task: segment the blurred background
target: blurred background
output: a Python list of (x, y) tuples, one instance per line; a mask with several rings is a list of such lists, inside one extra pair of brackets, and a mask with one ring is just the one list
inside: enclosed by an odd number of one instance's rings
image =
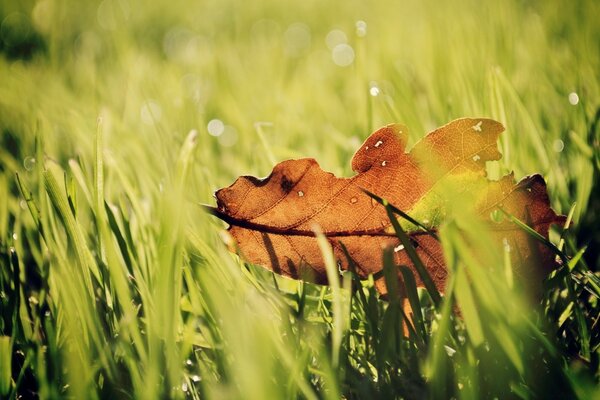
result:
[[(489, 167), (492, 179), (514, 170), (516, 178), (539, 172), (547, 179), (552, 206), (564, 214), (572, 212), (573, 226), (565, 248), (579, 255), (592, 272), (600, 267), (599, 121), (600, 117), (600, 3), (596, 1), (454, 1), (261, 1), (0, 0), (0, 239), (3, 270), (0, 284), (4, 321), (0, 328), (6, 371), (0, 379), (0, 395), (119, 397), (171, 396), (244, 398), (400, 396), (413, 397), (424, 394), (427, 354), (395, 356), (405, 364), (361, 362), (355, 374), (336, 375), (337, 362), (318, 361), (341, 348), (341, 358), (352, 359), (353, 347), (340, 344), (328, 308), (336, 298), (322, 288), (286, 281), (244, 264), (226, 251), (219, 235), (222, 225), (203, 215), (197, 203), (214, 204), (213, 192), (241, 175), (266, 176), (278, 160), (311, 156), (335, 175), (351, 176), (351, 155), (374, 129), (395, 121), (410, 127), (410, 144), (435, 128), (459, 117), (491, 117), (507, 127), (499, 143), (503, 158)], [(494, 376), (493, 368), (477, 372), (470, 354), (447, 365), (428, 359), (443, 378), (437, 387), (455, 394), (461, 384), (476, 393), (503, 394), (510, 386), (488, 388), (483, 376)], [(581, 377), (565, 366), (566, 382), (583, 387), (598, 378), (597, 316), (592, 312), (581, 344), (557, 344), (567, 354), (584, 354)], [(586, 328), (575, 313), (576, 299), (549, 313), (564, 317), (548, 336), (553, 344), (559, 333)], [(353, 330), (373, 316), (364, 310), (345, 321)], [(527, 375), (518, 368), (505, 373), (529, 389)], [(522, 344), (529, 333), (515, 329), (506, 340)], [(382, 312), (388, 308), (365, 288)], [(593, 344), (578, 353), (585, 340)]]
[[(576, 2), (559, 6), (544, 2), (485, 3), (462, 1), (441, 5), (434, 2), (292, 2), (212, 2), (107, 0), (100, 2), (1, 0), (2, 104), (1, 112), (3, 158), (10, 156), (22, 168), (22, 160), (32, 155), (34, 132), (42, 126), (52, 127), (46, 154), (60, 160), (90, 152), (98, 116), (106, 128), (106, 147), (116, 159), (126, 161), (122, 167), (145, 184), (155, 185), (168, 170), (169, 161), (188, 132), (197, 129), (212, 188), (225, 186), (242, 173), (265, 176), (275, 160), (308, 156), (317, 158), (326, 170), (348, 175), (351, 155), (366, 136), (378, 127), (395, 121), (410, 127), (413, 142), (434, 128), (461, 116), (485, 116), (500, 120), (508, 130), (502, 137), (502, 172), (514, 170), (517, 178), (539, 171), (548, 180), (554, 205), (565, 214), (575, 202), (575, 229), (584, 232), (580, 245), (591, 244), (585, 258), (597, 268), (600, 240), (593, 224), (600, 212), (598, 202), (589, 203), (595, 180), (593, 165), (597, 147), (599, 35), (595, 20), (600, 8), (595, 2)], [(195, 199), (208, 202), (211, 193), (194, 193)]]

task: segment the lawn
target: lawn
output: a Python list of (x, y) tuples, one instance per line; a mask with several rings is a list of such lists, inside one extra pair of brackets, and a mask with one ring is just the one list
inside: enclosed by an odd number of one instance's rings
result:
[[(0, 398), (148, 399), (157, 398), (321, 399), (462, 398), (600, 398), (600, 3), (596, 1), (378, 1), (150, 1), (0, 0)], [(278, 161), (311, 157), (337, 176), (352, 176), (350, 158), (372, 131), (395, 121), (410, 127), (410, 146), (434, 129), (460, 117), (491, 117), (506, 126), (497, 145), (504, 157), (486, 166), (492, 179), (513, 171), (517, 179), (539, 172), (546, 180), (552, 208), (568, 217), (570, 224), (554, 228), (545, 243), (561, 265), (544, 280), (542, 297), (532, 295), (513, 273), (509, 257), (486, 252), (486, 229), (462, 214), (451, 215), (440, 229), (450, 275), (441, 302), (426, 288), (414, 292), (415, 330), (406, 335), (401, 304), (394, 295), (382, 300), (375, 289), (373, 277), (362, 281), (348, 270), (325, 286), (283, 278), (230, 252), (224, 223), (206, 213), (203, 204), (215, 205), (214, 191), (230, 185), (239, 175), (267, 176)], [(381, 249), (372, 249), (388, 277), (395, 266)]]

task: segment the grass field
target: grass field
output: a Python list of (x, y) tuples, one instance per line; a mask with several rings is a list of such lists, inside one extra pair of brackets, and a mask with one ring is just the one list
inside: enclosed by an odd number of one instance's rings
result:
[[(110, 0), (84, 2), (64, 0), (0, 0), (0, 398), (238, 398), (242, 399), (475, 398), (600, 398), (600, 180), (600, 3), (593, 1), (560, 2), (390, 1), (172, 1)], [(225, 225), (203, 212), (200, 203), (214, 204), (214, 190), (230, 185), (238, 175), (267, 176), (276, 162), (290, 158), (313, 157), (337, 176), (351, 176), (351, 155), (375, 128), (396, 121), (411, 127), (411, 144), (438, 126), (463, 116), (495, 118), (507, 127), (498, 144), (504, 158), (488, 167), (492, 177), (514, 171), (517, 179), (536, 172), (544, 175), (553, 207), (573, 219), (569, 230), (556, 229), (551, 237), (564, 264), (545, 282), (543, 300), (533, 306), (503, 259), (467, 247), (486, 235), (460, 215), (446, 222), (441, 233), (452, 272), (442, 304), (434, 305), (428, 292), (420, 289), (420, 323), (410, 337), (404, 337), (400, 303), (380, 300), (371, 281), (360, 282), (347, 272), (329, 288), (285, 279), (243, 261), (228, 251), (222, 235)], [(462, 318), (452, 315), (455, 305), (461, 308)]]

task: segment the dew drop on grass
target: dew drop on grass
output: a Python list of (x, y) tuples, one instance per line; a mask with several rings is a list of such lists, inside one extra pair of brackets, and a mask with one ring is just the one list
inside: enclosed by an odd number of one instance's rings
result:
[(16, 241), (17, 239), (18, 241), (18, 235), (15, 231), (12, 235), (12, 239)]
[(446, 345), (444, 345), (444, 347), (448, 356), (451, 357), (456, 353), (456, 350)]
[(34, 157), (28, 156), (30, 157), (26, 157), (23, 162), (24, 167), (27, 171), (31, 171), (35, 166), (36, 161)]
[(369, 84), (369, 92), (371, 96), (375, 97), (379, 95), (380, 93), (380, 89), (378, 85), (375, 81), (371, 81)]
[(562, 152), (564, 148), (564, 142), (560, 139), (556, 139), (553, 143), (553, 150), (558, 153)]
[(568, 96), (568, 100), (571, 105), (577, 105), (579, 102), (579, 97), (577, 93), (575, 92), (571, 92)]
[(188, 385), (187, 383), (183, 383), (181, 387), (181, 388), (183, 392), (187, 392), (188, 390)]
[(394, 252), (398, 252), (404, 250), (404, 245), (401, 244), (399, 245), (394, 248)]
[(501, 211), (497, 209), (490, 211), (490, 220), (496, 223), (501, 223), (503, 220), (503, 215)]
[(201, 379), (199, 375), (192, 375), (191, 377), (192, 381), (196, 383), (200, 381)]

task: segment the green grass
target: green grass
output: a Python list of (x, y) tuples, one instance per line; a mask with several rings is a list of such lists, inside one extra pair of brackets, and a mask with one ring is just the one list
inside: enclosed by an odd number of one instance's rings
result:
[[(292, 398), (586, 398), (599, 397), (600, 221), (600, 99), (598, 2), (415, 2), (231, 1), (210, 2), (111, 0), (99, 2), (0, 0), (0, 398)], [(507, 127), (499, 143), (504, 159), (488, 167), (493, 178), (513, 170), (517, 178), (539, 171), (546, 178), (553, 207), (566, 215), (572, 210), (572, 225), (561, 238), (559, 229), (551, 237), (565, 265), (546, 280), (542, 305), (532, 306), (503, 254), (484, 254), (486, 231), (458, 212), (439, 231), (451, 275), (441, 303), (426, 290), (414, 291), (412, 271), (403, 269), (404, 283), (397, 281), (388, 255), (378, 252), (391, 288), (404, 284), (417, 316), (408, 337), (403, 336), (401, 302), (380, 300), (371, 281), (361, 282), (349, 271), (330, 288), (279, 278), (228, 253), (222, 235), (223, 225), (203, 212), (200, 203), (214, 203), (213, 192), (243, 174), (266, 176), (276, 161), (309, 156), (337, 175), (351, 176), (350, 158), (365, 137), (377, 127), (394, 121), (410, 126), (412, 144), (430, 130), (462, 116), (494, 117)], [(355, 57), (347, 67), (335, 65), (330, 47), (339, 31), (343, 31)], [(463, 317), (453, 315), (457, 305)]]

